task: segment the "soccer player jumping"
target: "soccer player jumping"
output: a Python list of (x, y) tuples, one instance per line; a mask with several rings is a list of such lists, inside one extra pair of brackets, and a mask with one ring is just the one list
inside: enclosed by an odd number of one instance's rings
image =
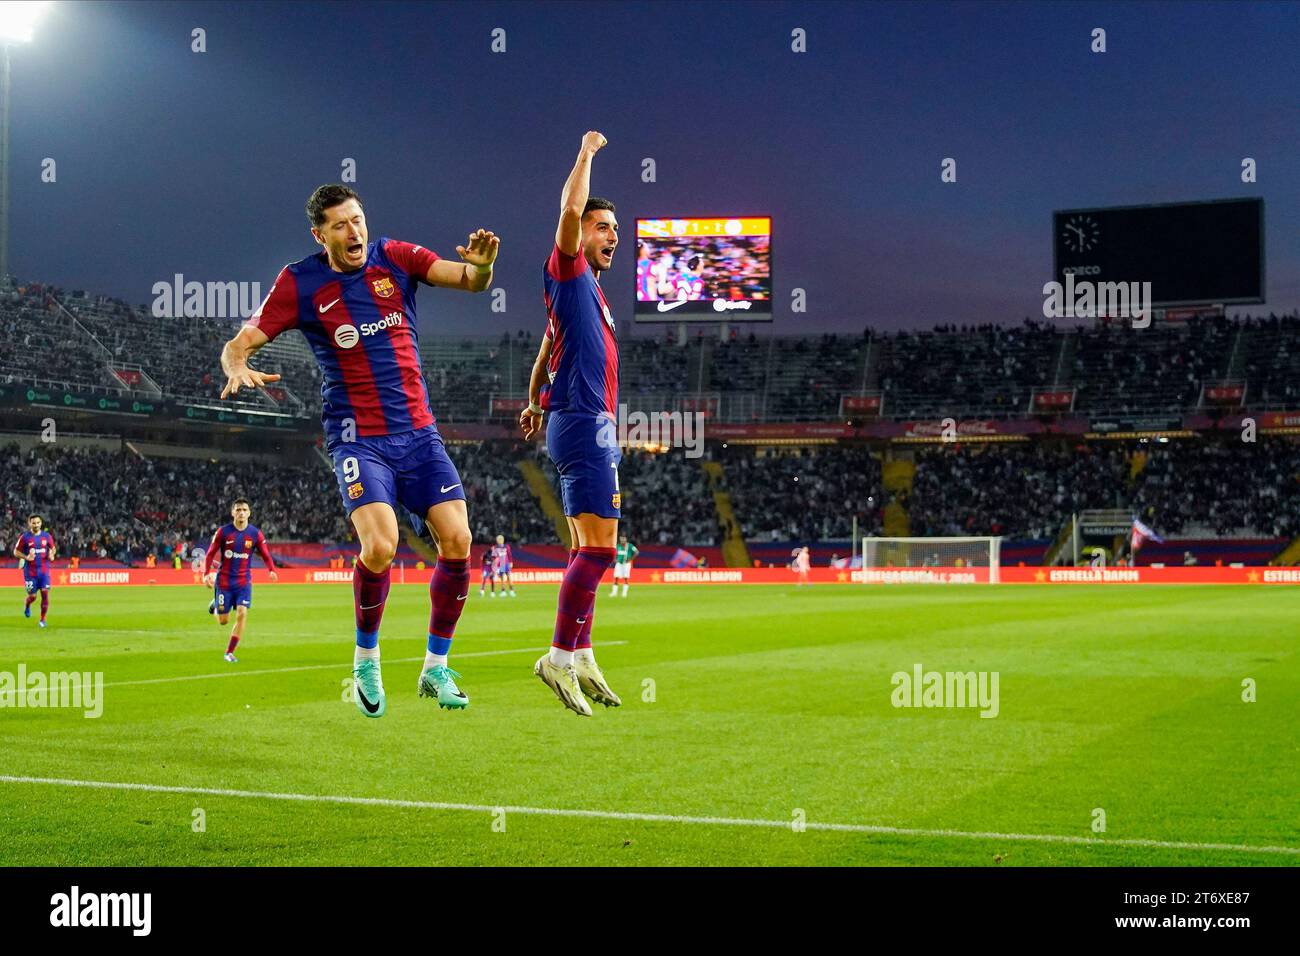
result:
[(613, 202), (589, 196), (592, 158), (608, 142), (599, 132), (588, 132), (563, 190), (561, 213), (552, 252), (542, 274), (549, 322), (530, 378), (529, 405), (519, 416), (526, 440), (538, 432), (547, 411), (547, 447), (559, 475), (572, 548), (561, 585), (551, 651), (536, 662), (534, 671), (568, 708), (585, 717), (593, 713), (583, 694), (608, 707), (622, 704), (595, 662), (591, 645), (592, 614), (601, 577), (614, 559), (620, 500), (617, 471), (621, 456), (615, 429), (619, 364), (613, 317), (598, 281), (598, 274), (610, 268), (619, 237)]
[[(269, 571), (272, 583), (278, 579), (276, 568), (262, 531), (249, 523), (251, 507), (247, 499), (241, 497), (232, 502), (231, 513), (232, 521), (217, 529), (205, 555), (203, 583), (210, 587), (215, 586), (214, 598), (208, 612), (217, 614), (218, 623), (224, 627), (228, 622), (232, 607), (235, 615), (235, 622), (224, 657), (227, 663), (238, 663), (234, 653), (242, 637), (252, 596), (251, 555), (256, 549)], [(219, 564), (219, 570), (214, 573), (213, 567)]]
[(31, 618), (31, 606), (37, 598), (38, 592), (41, 600), (39, 623), (39, 628), (45, 628), (49, 604), (49, 596), (51, 585), (51, 564), (55, 557), (56, 547), (53, 539), (49, 532), (43, 530), (43, 519), (38, 514), (29, 515), (29, 530), (19, 536), (12, 553), (22, 562), (26, 595), (24, 607), (24, 617)]
[(378, 638), (399, 537), (398, 510), (432, 535), (439, 554), (430, 585), (431, 612), (425, 660), (418, 683), (419, 696), (435, 698), (440, 708), (465, 709), (470, 701), (454, 680), (462, 675), (447, 667), (450, 645), (469, 590), (468, 560), (471, 541), (463, 485), (436, 427), (420, 365), (415, 299), (418, 283), (480, 293), (490, 286), (500, 241), (493, 233), (479, 228), (456, 250), (462, 262), (446, 261), (424, 247), (387, 238), (370, 242), (360, 197), (345, 185), (318, 187), (306, 205), (312, 235), (323, 251), (283, 267), (266, 300), (223, 351), (221, 361), (227, 379), (222, 398), (280, 379), (254, 370), (247, 363), (256, 351), (288, 328), (300, 328), (322, 368), (323, 424), (342, 500), (360, 540), (361, 551), (353, 575), (356, 634), (354, 669), (357, 708), (368, 718), (383, 717), (387, 704), (381, 677)]

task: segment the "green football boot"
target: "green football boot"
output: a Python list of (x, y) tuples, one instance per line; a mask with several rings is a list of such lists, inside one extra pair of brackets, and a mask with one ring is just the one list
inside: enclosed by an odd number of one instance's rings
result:
[(379, 662), (371, 659), (364, 659), (354, 664), (354, 697), (358, 708), (364, 716), (371, 718), (381, 718), (386, 712), (386, 695), (383, 687)]
[(443, 665), (435, 665), (422, 673), (418, 686), (418, 696), (436, 698), (439, 708), (448, 709), (463, 709), (468, 707), (469, 699), (465, 693), (460, 690), (454, 679), (463, 675)]

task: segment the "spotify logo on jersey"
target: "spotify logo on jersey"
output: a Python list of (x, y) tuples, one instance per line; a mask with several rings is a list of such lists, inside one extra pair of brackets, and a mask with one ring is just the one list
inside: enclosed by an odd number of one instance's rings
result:
[(347, 325), (342, 325), (337, 328), (334, 334), (334, 340), (339, 347), (345, 349), (349, 349), (355, 346), (359, 340), (359, 332), (355, 326)]

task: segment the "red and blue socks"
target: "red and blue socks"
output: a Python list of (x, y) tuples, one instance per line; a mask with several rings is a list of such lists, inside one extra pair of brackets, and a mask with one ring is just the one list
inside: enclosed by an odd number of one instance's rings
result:
[(369, 570), (359, 558), (355, 564), (353, 579), (357, 658), (378, 658), (378, 633), (390, 587), (391, 567), (379, 573)]
[(580, 547), (571, 557), (560, 587), (555, 628), (552, 642), (551, 661), (560, 666), (572, 663), (574, 652), (579, 648), (584, 629), (586, 633), (585, 649), (590, 649), (591, 620), (600, 580), (614, 559), (616, 551), (612, 548)]
[[(588, 614), (586, 623), (581, 626), (575, 648), (575, 656), (593, 660), (591, 635), (594, 618), (594, 605), (592, 612)], [(578, 552), (578, 549), (570, 549), (568, 553), (568, 565), (572, 563)]]
[(430, 585), (431, 610), (427, 649), (424, 668), (446, 664), (455, 629), (469, 592), (470, 576), (467, 558), (451, 559), (440, 556), (435, 566)]

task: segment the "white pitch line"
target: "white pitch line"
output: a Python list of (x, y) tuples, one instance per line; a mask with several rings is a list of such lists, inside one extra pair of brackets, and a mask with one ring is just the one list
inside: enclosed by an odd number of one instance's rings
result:
[[(103, 687), (135, 686), (223, 678), (300, 672), (327, 669), (343, 669), (345, 664), (319, 664), (270, 669), (248, 670), (233, 670), (197, 675), (189, 675), (161, 678), (131, 680), (103, 683)], [(536, 647), (519, 648), (460, 653), (455, 655), (455, 659), (470, 658), (532, 652), (539, 653), (545, 649)], [(380, 662), (386, 664), (396, 664), (423, 661), (424, 656), (398, 659), (390, 659)], [(628, 641), (602, 641), (599, 646), (604, 647), (626, 645)], [(15, 689), (14, 694), (23, 694), (31, 692), (31, 688)]]
[[(86, 788), (301, 802), (401, 808), (463, 811), (491, 814), (501, 811), (515, 814), (713, 826), (738, 826), (777, 829), (791, 829), (791, 821), (722, 817), (690, 816), (629, 812), (478, 804), (330, 795), (320, 795), (103, 781), (0, 775), (0, 782)], [(802, 825), (810, 830), (881, 835), (1040, 842), (1102, 847), (1113, 846), (1189, 850), (1217, 850), (1247, 853), (1300, 855), (1300, 848), (1117, 838), (1103, 839), (1063, 835), (984, 832), (938, 829), (906, 828), (859, 824), (840, 824), (809, 821)]]

